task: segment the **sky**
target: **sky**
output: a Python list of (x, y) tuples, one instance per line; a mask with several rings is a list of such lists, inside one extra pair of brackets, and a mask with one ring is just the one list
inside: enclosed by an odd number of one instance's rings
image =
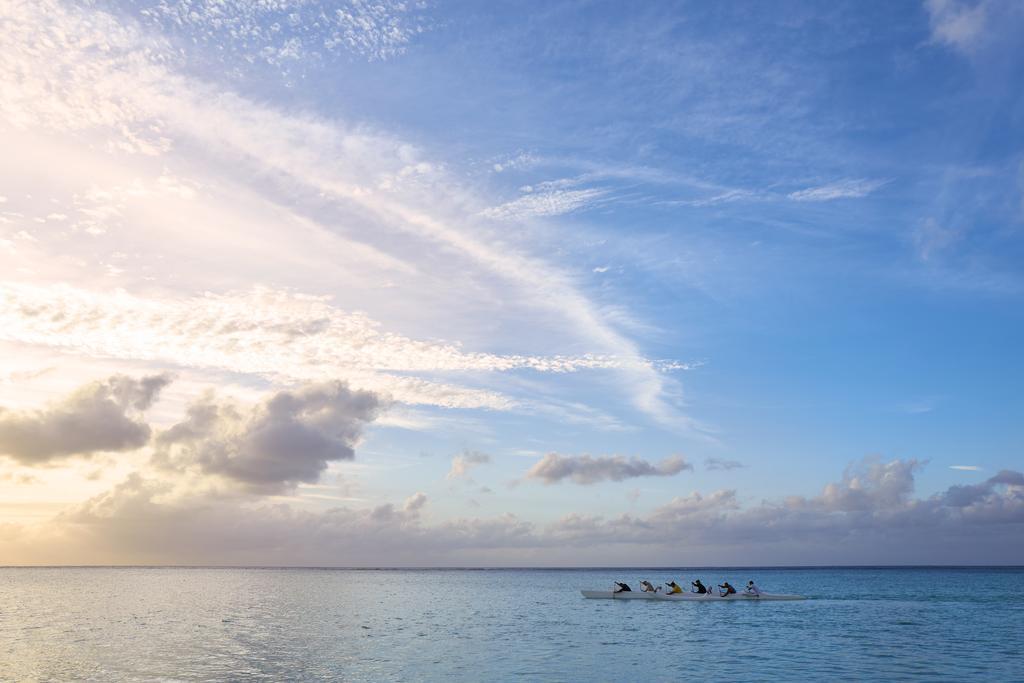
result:
[(1011, 1), (641, 3), (244, 0), (0, 0), (0, 564), (480, 566), (1024, 564), (1024, 57), (1024, 6)]

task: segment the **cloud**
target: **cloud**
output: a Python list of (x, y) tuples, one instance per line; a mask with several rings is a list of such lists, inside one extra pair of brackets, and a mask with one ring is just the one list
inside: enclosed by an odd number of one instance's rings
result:
[(792, 192), (786, 196), (793, 201), (806, 202), (823, 202), (846, 198), (860, 198), (868, 195), (884, 185), (887, 181), (864, 179), (849, 179), (815, 187), (807, 188)]
[(332, 3), (329, 10), (306, 0), (283, 0), (255, 3), (245, 0), (164, 0), (147, 6), (139, 15), (163, 31), (184, 32), (192, 42), (216, 46), (220, 52), (234, 55), (237, 60), (258, 60), (273, 65), (287, 65), (321, 61), (326, 56), (343, 50), (371, 61), (383, 61), (403, 54), (415, 36), (426, 31), (429, 25), (422, 16), (424, 4), (404, 2), (400, 0), (379, 0), (369, 3), (352, 0)]
[[(978, 485), (954, 487), (925, 499), (913, 498), (914, 473), (923, 466), (921, 462), (869, 458), (849, 466), (841, 481), (828, 484), (817, 497), (794, 496), (745, 508), (739, 505), (734, 491), (720, 491), (707, 495), (697, 493), (674, 499), (643, 518), (627, 515), (609, 519), (571, 514), (550, 527), (546, 533), (574, 546), (624, 543), (641, 547), (662, 544), (665, 538), (685, 539), (691, 558), (702, 548), (701, 562), (715, 556), (717, 562), (750, 562), (753, 555), (761, 561), (784, 564), (873, 564), (955, 562), (971, 556), (972, 561), (1013, 564), (1024, 558), (1020, 550), (1007, 548), (1006, 540), (1024, 532), (1024, 474), (1006, 470)], [(730, 553), (728, 547), (742, 548), (742, 552)]]
[(983, 0), (976, 2), (968, 2), (961, 0), (926, 0), (925, 7), (928, 13), (932, 40), (937, 43), (944, 44), (962, 52), (972, 52), (984, 36), (989, 19), (990, 3)]
[(931, 43), (944, 46), (973, 60), (987, 59), (986, 66), (998, 68), (1002, 64), (1008, 64), (1007, 58), (1017, 47), (1021, 29), (1024, 24), (1024, 6), (1017, 2), (997, 0), (925, 0), (924, 5), (928, 15)]
[(962, 231), (952, 228), (942, 227), (934, 218), (928, 217), (912, 233), (913, 242), (919, 258), (923, 261), (929, 261), (932, 256), (957, 242), (963, 235)]
[(399, 504), (384, 502), (358, 509), (341, 507), (321, 512), (298, 511), (287, 505), (264, 503), (248, 494), (228, 495), (218, 490), (175, 487), (172, 482), (134, 474), (110, 490), (68, 510), (44, 526), (0, 525), (0, 547), (13, 563), (153, 563), (350, 566), (451, 566), (626, 565), (688, 562), (692, 564), (936, 564), (961, 562), (965, 556), (977, 563), (1020, 564), (1024, 559), (1020, 543), (1007, 542), (1024, 534), (1024, 473), (1005, 470), (977, 485), (953, 487), (924, 499), (911, 495), (918, 462), (870, 458), (851, 465), (841, 480), (825, 487), (817, 497), (792, 496), (743, 507), (735, 491), (723, 490), (675, 497), (645, 515), (624, 514), (610, 518), (573, 512), (543, 527), (508, 514), (487, 518), (458, 518), (432, 523), (424, 517), (428, 497), (417, 492)]
[(973, 465), (952, 465), (948, 467), (953, 470), (968, 471), (979, 471), (983, 468)]
[(0, 408), (0, 453), (24, 465), (44, 465), (60, 459), (78, 455), (86, 456), (99, 451), (130, 451), (144, 446), (150, 439), (150, 428), (141, 417), (141, 413), (150, 407), (164, 387), (171, 382), (170, 376), (164, 374), (144, 377), (140, 379), (119, 375), (83, 386), (67, 398), (43, 409), (30, 411), (11, 411)]
[(904, 504), (913, 491), (914, 473), (921, 468), (922, 463), (915, 459), (884, 462), (876, 458), (868, 458), (846, 469), (840, 482), (827, 485), (820, 496), (815, 502), (830, 511), (859, 511), (894, 508)]
[[(375, 242), (381, 250), (408, 248), (418, 260), (465, 278), (459, 294), (497, 290), (512, 310), (539, 312), (550, 322), (543, 338), (584, 343), (596, 353), (616, 356), (622, 389), (635, 408), (678, 431), (702, 427), (679, 411), (675, 382), (646, 364), (638, 347), (581, 289), (573, 274), (532, 253), (526, 243), (476, 219), (489, 203), (403, 140), (339, 122), (265, 106), (232, 92), (221, 72), (211, 71), (208, 81), (189, 76), (197, 71), (180, 67), (179, 47), (151, 34), (141, 23), (89, 6), (80, 7), (42, 0), (4, 7), (5, 47), (0, 74), (9, 85), (0, 115), (18, 135), (10, 138), (30, 137), (17, 156), (28, 162), (41, 158), (36, 142), (44, 142), (51, 153), (66, 154), (71, 146), (85, 162), (86, 150), (108, 149), (117, 155), (117, 169), (131, 157), (134, 169), (173, 166), (231, 172), (219, 176), (235, 201), (225, 201), (197, 221), (175, 222), (176, 213), (157, 202), (138, 217), (166, 229), (155, 249), (145, 244), (147, 254), (181, 250), (182, 236), (191, 244), (177, 265), (210, 265), (191, 270), (197, 279), (184, 280), (167, 262), (156, 264), (156, 275), (165, 285), (223, 292), (233, 273), (222, 273), (210, 254), (223, 253), (223, 233), (195, 227), (226, 222), (243, 232), (247, 223), (263, 225), (243, 207), (253, 203), (290, 216), (315, 214), (324, 219), (309, 230), (315, 246), (302, 252), (305, 242), (265, 226), (274, 246), (253, 263), (259, 278), (271, 278), (267, 263), (275, 263), (274, 281), (289, 279), (317, 283), (317, 291), (344, 291), (334, 280), (347, 272), (326, 259), (320, 245), (328, 243), (341, 259), (346, 251), (336, 243), (351, 232), (350, 245)], [(461, 297), (445, 299), (445, 315), (480, 312)], [(265, 243), (248, 234), (230, 244), (245, 254)], [(89, 156), (89, 173), (82, 173), (82, 164), (68, 164), (61, 172), (89, 177), (102, 163)], [(47, 268), (69, 262), (46, 252), (38, 261)], [(568, 195), (551, 204), (563, 208), (588, 195)], [(423, 280), (402, 283), (412, 298), (419, 294)], [(144, 167), (143, 155), (159, 156), (163, 163)], [(393, 304), (356, 299), (358, 308)], [(475, 400), (502, 404), (503, 398), (476, 395)], [(412, 378), (410, 391), (421, 393), (423, 379)], [(319, 267), (330, 276), (310, 277)], [(355, 384), (355, 374), (343, 375)]]
[(705, 207), (738, 202), (765, 200), (771, 196), (761, 191), (742, 189), (729, 189), (706, 198), (690, 200), (674, 200), (663, 203), (670, 205), (679, 205), (697, 207)]
[(524, 170), (536, 166), (542, 160), (531, 154), (523, 152), (516, 155), (496, 160), (492, 165), (492, 168), (495, 173), (500, 173), (511, 170)]
[(315, 483), (331, 461), (352, 460), (363, 428), (375, 419), (382, 405), (381, 399), (371, 392), (351, 390), (344, 382), (334, 381), (290, 391), (280, 391), (253, 409), (246, 409), (229, 402), (218, 402), (212, 394), (190, 406), (185, 420), (160, 433), (155, 440), (154, 464), (162, 468), (179, 472), (194, 472), (220, 477), (253, 492), (270, 493), (286, 491), (301, 482)]
[(681, 456), (671, 456), (656, 464), (637, 457), (611, 456), (603, 456), (593, 457), (589, 455), (573, 456), (563, 456), (556, 453), (549, 453), (526, 473), (526, 478), (539, 480), (546, 484), (552, 484), (560, 482), (567, 478), (578, 484), (588, 485), (604, 481), (620, 481), (631, 478), (650, 476), (673, 476), (684, 470), (693, 470), (692, 466)]
[(453, 457), (451, 468), (446, 477), (448, 480), (467, 478), (470, 470), (477, 466), (491, 462), (490, 456), (485, 453), (474, 451), (466, 451)]
[(464, 351), (457, 344), (413, 339), (383, 330), (381, 324), (363, 313), (345, 311), (331, 305), (329, 299), (260, 287), (247, 291), (197, 297), (140, 298), (122, 291), (107, 293), (61, 285), (43, 286), (0, 282), (0, 340), (22, 342), (113, 358), (154, 360), (184, 366), (255, 374), (279, 381), (314, 381), (325, 376), (347, 377), (354, 386), (387, 393), (401, 402), (463, 408), (511, 409), (515, 401), (500, 393), (438, 382), (401, 373), (466, 371), (507, 372), (521, 369), (557, 373), (628, 366), (629, 360), (606, 355), (558, 356), (502, 355)]
[(558, 189), (527, 194), (515, 200), (485, 210), (480, 214), (485, 217), (500, 220), (519, 220), (527, 218), (556, 216), (584, 210), (606, 194), (605, 190), (591, 188), (579, 190)]
[(731, 470), (745, 467), (743, 463), (739, 461), (709, 457), (704, 460), (706, 469), (711, 470)]
[(1019, 497), (1014, 501), (1006, 501), (1003, 497), (995, 495), (1000, 487), (1006, 487), (1020, 494), (1024, 494), (1024, 474), (1015, 471), (1003, 470), (980, 484), (970, 485), (955, 485), (951, 487), (937, 498), (945, 505), (960, 509), (976, 507), (982, 509), (990, 507), (997, 499), (1000, 507), (1006, 506), (1010, 507), (1006, 503), (1024, 505), (1024, 498)]
[(412, 513), (417, 512), (423, 508), (427, 504), (428, 500), (427, 495), (421, 492), (417, 492), (405, 500), (402, 509), (405, 513)]

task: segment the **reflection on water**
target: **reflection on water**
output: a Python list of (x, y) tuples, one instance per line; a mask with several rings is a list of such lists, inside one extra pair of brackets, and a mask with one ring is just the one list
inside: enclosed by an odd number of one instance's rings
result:
[[(1024, 569), (696, 570), (311, 570), (54, 568), (50, 569), (0, 569), (0, 680), (220, 680), (231, 679), (380, 681), (385, 680), (495, 680), (519, 677), (531, 680), (879, 680), (1024, 680)], [(609, 588), (613, 579), (661, 581), (698, 578), (717, 583), (726, 578), (738, 585), (753, 577), (767, 591), (808, 594), (813, 600), (790, 603), (684, 603), (583, 600), (578, 588)]]

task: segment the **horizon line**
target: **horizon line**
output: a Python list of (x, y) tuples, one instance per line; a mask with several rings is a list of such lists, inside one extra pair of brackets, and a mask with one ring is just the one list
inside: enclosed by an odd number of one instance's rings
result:
[(1023, 564), (922, 564), (802, 565), (629, 565), (533, 566), (425, 566), (371, 565), (362, 566), (320, 565), (277, 565), (157, 564), (35, 564), (8, 565), (0, 564), (0, 569), (238, 569), (261, 570), (312, 570), (335, 571), (502, 571), (519, 570), (552, 571), (648, 570), (708, 570), (715, 569), (738, 570), (817, 570), (840, 569), (1024, 569)]

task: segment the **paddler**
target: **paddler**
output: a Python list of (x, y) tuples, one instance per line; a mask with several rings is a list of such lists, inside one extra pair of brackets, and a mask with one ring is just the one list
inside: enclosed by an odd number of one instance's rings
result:
[(632, 592), (630, 587), (626, 584), (621, 582), (615, 582), (617, 587), (612, 593), (628, 592)]
[(640, 580), (640, 584), (642, 592), (656, 593), (661, 588), (657, 588), (652, 584), (648, 581), (644, 580)]
[(722, 584), (717, 585), (721, 591), (721, 595), (724, 597), (731, 594), (736, 594), (736, 590), (727, 580)]
[(759, 589), (755, 584), (753, 580), (749, 580), (747, 585), (745, 589), (745, 593), (754, 596), (759, 597), (761, 593)]
[(706, 587), (702, 583), (699, 579), (692, 582), (691, 581), (692, 591), (699, 594), (705, 594), (708, 592)]
[(683, 593), (682, 588), (674, 581), (666, 582), (666, 586), (668, 587), (667, 594), (679, 594)]

